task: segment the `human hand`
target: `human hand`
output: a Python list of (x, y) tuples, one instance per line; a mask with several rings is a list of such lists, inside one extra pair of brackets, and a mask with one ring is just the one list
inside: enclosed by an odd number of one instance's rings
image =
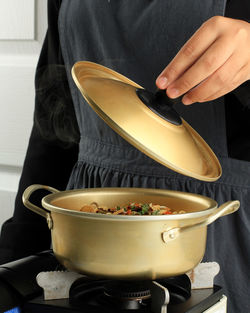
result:
[(220, 16), (216, 16), (211, 18), (203, 24), (185, 44), (174, 58), (157, 78), (156, 83), (157, 87), (161, 89), (166, 89), (167, 95), (171, 98), (175, 98), (183, 95), (182, 102), (187, 105), (196, 102), (204, 102), (212, 100), (222, 96), (236, 88), (244, 82), (250, 79), (250, 23), (240, 20), (233, 19)]

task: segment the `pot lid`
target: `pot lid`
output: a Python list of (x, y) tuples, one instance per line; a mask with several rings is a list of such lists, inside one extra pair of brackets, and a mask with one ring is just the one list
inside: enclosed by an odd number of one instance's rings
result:
[(72, 76), (77, 86), (86, 100), (96, 113), (114, 130), (126, 140), (138, 149), (156, 161), (177, 172), (204, 181), (215, 181), (220, 177), (222, 172), (220, 164), (217, 158), (211, 149), (199, 134), (183, 119), (178, 114), (171, 106), (171, 100), (166, 95), (165, 91), (159, 91), (155, 94), (149, 92), (134, 82), (122, 75), (110, 69), (95, 63), (84, 61), (76, 63), (72, 69)]

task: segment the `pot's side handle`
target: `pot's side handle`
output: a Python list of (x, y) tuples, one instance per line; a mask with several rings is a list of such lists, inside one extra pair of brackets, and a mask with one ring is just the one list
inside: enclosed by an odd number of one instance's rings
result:
[(55, 193), (60, 192), (56, 189), (48, 186), (43, 185), (35, 184), (26, 188), (24, 192), (22, 197), (23, 203), (27, 208), (40, 215), (46, 218), (47, 220), (49, 211), (43, 208), (41, 208), (31, 203), (29, 200), (30, 197), (33, 192), (40, 189), (44, 189), (51, 192), (51, 193)]
[(204, 227), (212, 223), (217, 219), (222, 216), (224, 216), (233, 213), (238, 210), (240, 206), (240, 202), (237, 200), (233, 201), (229, 201), (223, 204), (215, 210), (215, 212), (206, 219), (203, 221), (196, 224), (194, 224), (182, 227), (178, 227), (170, 229), (169, 230), (162, 233), (162, 238), (165, 243), (167, 243), (171, 241), (176, 239), (179, 235), (191, 230), (193, 230), (200, 227)]

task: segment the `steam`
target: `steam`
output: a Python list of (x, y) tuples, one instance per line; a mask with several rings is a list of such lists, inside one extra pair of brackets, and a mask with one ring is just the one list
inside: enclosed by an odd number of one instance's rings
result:
[(75, 114), (73, 103), (69, 89), (65, 67), (62, 65), (51, 65), (37, 69), (35, 85), (36, 85), (36, 104), (34, 117), (34, 121), (42, 136), (48, 140), (53, 141), (58, 140), (66, 147), (78, 142), (79, 140), (79, 130)]

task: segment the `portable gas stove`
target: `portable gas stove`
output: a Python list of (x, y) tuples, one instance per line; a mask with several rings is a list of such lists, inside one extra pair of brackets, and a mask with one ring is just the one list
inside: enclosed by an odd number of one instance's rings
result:
[[(92, 279), (76, 273), (71, 274), (63, 271), (50, 250), (36, 255), (0, 266), (0, 312), (17, 313), (67, 313), (71, 312), (80, 313), (98, 313), (96, 312), (111, 313), (125, 312), (152, 313), (226, 313), (226, 299), (220, 286), (214, 285), (209, 288), (192, 289), (191, 279), (186, 275), (183, 275), (155, 281), (133, 282), (105, 280), (103, 279)], [(45, 289), (45, 295), (42, 289), (37, 283), (37, 277), (44, 275), (43, 286)], [(70, 279), (64, 279), (67, 275)], [(60, 292), (64, 295), (60, 297)]]

